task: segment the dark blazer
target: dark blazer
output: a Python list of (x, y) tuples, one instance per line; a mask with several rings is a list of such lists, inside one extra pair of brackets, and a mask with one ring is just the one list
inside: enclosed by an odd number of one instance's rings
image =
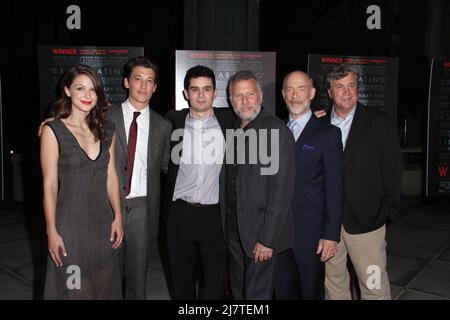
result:
[[(178, 174), (179, 164), (175, 163), (170, 159), (165, 188), (166, 197), (165, 202), (166, 211), (167, 211), (172, 200), (174, 192), (177, 175)], [(214, 108), (214, 112), (225, 138), (226, 136), (226, 129), (232, 129), (236, 119), (234, 112), (229, 108)], [(166, 118), (172, 123), (172, 131), (185, 128), (185, 121), (190, 108), (179, 110), (172, 110), (167, 113)], [(220, 173), (219, 184), (219, 202), (221, 210), (222, 227), (225, 235), (225, 218), (226, 214), (225, 191), (225, 165), (223, 165)], [(178, 140), (170, 142), (170, 150), (173, 150), (176, 145), (183, 142), (183, 136)]]
[[(161, 171), (167, 172), (169, 158), (170, 152), (169, 147), (171, 128), (171, 123), (150, 108), (150, 117), (148, 147), (147, 172), (147, 208), (149, 215), (149, 220), (150, 236), (156, 236), (158, 233), (159, 225), (161, 185)], [(108, 119), (115, 123), (117, 140), (115, 152), (116, 168), (119, 180), (122, 203), (122, 212), (124, 212), (125, 202), (124, 203), (126, 186), (128, 162), (127, 149), (127, 142), (123, 115), (121, 103), (111, 107), (107, 115)]]
[(351, 234), (357, 234), (366, 233), (377, 229), (384, 225), (398, 211), (401, 186), (401, 174), (402, 166), (401, 153), (397, 131), (388, 115), (383, 112), (358, 103), (354, 116), (344, 152), (345, 180), (345, 195), (343, 217), (343, 225), (346, 231)]
[(317, 119), (313, 114), (302, 132), (295, 145), (295, 160), (296, 168), (294, 196), (292, 206), (295, 235), (295, 246), (316, 248), (320, 239), (339, 241), (340, 237), (341, 223), (344, 195), (344, 160), (341, 135), (340, 129), (323, 120)]
[[(283, 121), (266, 113), (263, 108), (259, 115), (248, 124), (248, 129), (278, 129), (279, 139), (274, 140), (279, 152), (279, 164), (278, 173), (271, 175), (262, 175), (260, 169), (271, 165), (263, 165), (259, 158), (256, 164), (250, 164), (248, 160), (248, 151), (246, 155), (246, 164), (239, 164), (236, 186), (236, 208), (240, 239), (246, 255), (252, 258), (254, 246), (258, 242), (273, 249), (276, 254), (292, 247), (293, 243), (293, 232), (292, 225), (291, 204), (294, 188), (295, 167), (294, 158), (294, 137)], [(268, 141), (270, 146), (271, 136), (269, 130)], [(246, 139), (246, 151), (248, 148), (248, 139)], [(269, 154), (272, 154), (269, 147)], [(258, 137), (258, 145), (260, 140)]]

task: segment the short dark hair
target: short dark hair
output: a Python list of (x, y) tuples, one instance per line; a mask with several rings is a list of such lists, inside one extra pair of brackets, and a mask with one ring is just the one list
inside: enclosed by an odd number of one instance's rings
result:
[(186, 73), (184, 80), (184, 90), (188, 90), (190, 84), (190, 80), (193, 78), (203, 77), (210, 78), (212, 81), (214, 91), (216, 88), (216, 82), (215, 75), (212, 69), (202, 65), (196, 65), (198, 66), (191, 67)]
[(355, 68), (352, 66), (348, 64), (343, 63), (335, 66), (333, 68), (326, 76), (325, 83), (325, 87), (328, 91), (331, 87), (331, 82), (334, 81), (344, 78), (350, 74), (353, 74), (357, 80), (357, 82), (359, 77)]
[(132, 73), (134, 67), (141, 66), (145, 68), (148, 68), (153, 70), (155, 74), (155, 83), (157, 83), (158, 79), (159, 67), (156, 62), (153, 61), (148, 58), (143, 56), (139, 56), (131, 59), (124, 65), (123, 70), (123, 78), (125, 79), (129, 79)]
[(228, 94), (231, 95), (231, 86), (236, 82), (238, 82), (242, 80), (250, 80), (252, 79), (256, 81), (257, 87), (262, 92), (262, 88), (260, 83), (258, 79), (255, 74), (251, 71), (247, 70), (243, 70), (236, 73), (232, 76), (230, 78), (228, 84)]

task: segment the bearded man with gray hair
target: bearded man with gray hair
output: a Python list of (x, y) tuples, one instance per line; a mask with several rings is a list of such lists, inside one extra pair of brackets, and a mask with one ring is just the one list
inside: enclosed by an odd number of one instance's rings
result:
[[(232, 76), (229, 81), (229, 99), (238, 118), (235, 125), (235, 137), (242, 133), (245, 139), (244, 150), (234, 149), (234, 161), (226, 167), (226, 197), (227, 201), (226, 230), (226, 239), (229, 251), (229, 258), (231, 290), (234, 299), (268, 300), (273, 298), (275, 260), (278, 254), (292, 247), (293, 241), (292, 219), (290, 208), (294, 187), (295, 166), (294, 161), (294, 138), (285, 123), (279, 119), (267, 113), (261, 105), (263, 94), (257, 78), (251, 71), (241, 71)], [(261, 150), (270, 155), (270, 166), (276, 170), (269, 170), (266, 157), (261, 157)], [(230, 145), (233, 139), (227, 139), (227, 157), (233, 150)], [(257, 153), (257, 161), (250, 161)]]

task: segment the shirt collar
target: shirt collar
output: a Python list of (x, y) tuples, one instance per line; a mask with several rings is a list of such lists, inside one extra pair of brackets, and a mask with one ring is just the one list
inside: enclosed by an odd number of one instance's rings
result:
[(209, 120), (212, 120), (216, 119), (214, 112), (214, 108), (212, 112), (212, 113), (209, 117), (203, 118), (194, 117), (192, 114), (192, 110), (190, 109), (189, 108), (188, 119), (190, 121), (203, 121), (205, 122)]
[(139, 116), (147, 118), (150, 116), (149, 104), (144, 109), (140, 110), (137, 110), (130, 102), (128, 98), (124, 103), (125, 108), (125, 112), (128, 114), (132, 114), (135, 112), (139, 112), (142, 114)]
[(342, 121), (353, 118), (356, 108), (356, 104), (352, 109), (348, 114), (346, 118), (344, 119), (338, 116), (337, 115), (335, 112), (335, 107), (333, 104), (331, 115), (331, 120), (336, 119), (340, 121)]
[(295, 121), (300, 127), (304, 127), (310, 119), (313, 111), (309, 110), (308, 111), (297, 119), (294, 120), (290, 115), (289, 118), (289, 122)]

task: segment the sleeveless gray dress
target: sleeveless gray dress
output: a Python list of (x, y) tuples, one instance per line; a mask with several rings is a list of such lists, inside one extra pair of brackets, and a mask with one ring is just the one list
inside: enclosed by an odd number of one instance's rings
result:
[(113, 243), (109, 241), (111, 226), (114, 217), (110, 204), (107, 192), (107, 169), (110, 157), (109, 150), (114, 132), (114, 126), (111, 122), (107, 122), (107, 138), (101, 142), (100, 152), (96, 159), (90, 159), (78, 143), (75, 137), (61, 120), (57, 119), (47, 124), (53, 131), (58, 141), (59, 153), (58, 167), (59, 187), (56, 208), (56, 227), (64, 242), (67, 253), (67, 257), (60, 255), (63, 263), (62, 267), (57, 268), (49, 256), (48, 258), (44, 294), (44, 299), (122, 299), (118, 252), (111, 247)]

